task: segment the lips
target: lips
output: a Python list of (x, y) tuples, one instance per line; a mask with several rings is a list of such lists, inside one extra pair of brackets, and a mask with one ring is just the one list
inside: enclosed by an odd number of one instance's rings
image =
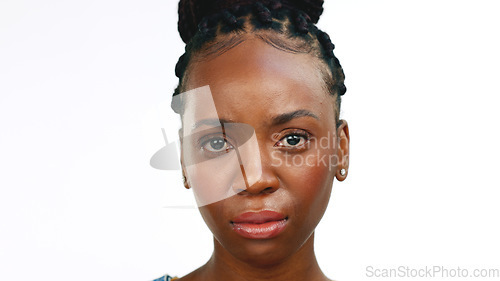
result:
[(255, 239), (268, 239), (276, 236), (284, 230), (289, 219), (283, 214), (274, 211), (264, 210), (266, 211), (254, 212), (245, 212), (234, 218), (231, 222), (233, 230), (238, 234), (246, 238)]

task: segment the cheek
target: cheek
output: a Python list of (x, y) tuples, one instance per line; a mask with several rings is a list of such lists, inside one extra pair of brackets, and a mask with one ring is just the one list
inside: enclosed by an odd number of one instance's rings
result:
[(201, 156), (199, 149), (184, 149), (183, 153), (183, 157), (185, 164), (185, 170), (187, 179), (190, 186), (193, 190), (198, 206), (200, 207), (221, 201), (236, 194), (237, 187), (244, 186), (244, 180), (240, 168), (238, 158), (234, 152), (228, 153), (211, 159)]
[(291, 180), (286, 180), (289, 184), (286, 186), (293, 185), (293, 190), (302, 195), (303, 198), (309, 201), (316, 199), (324, 193), (328, 191), (328, 187), (331, 182), (333, 171), (326, 165), (314, 163), (314, 165), (302, 165), (289, 168), (283, 173)]
[(221, 237), (221, 232), (227, 227), (226, 222), (221, 218), (225, 218), (223, 211), (225, 207), (223, 201), (216, 203), (204, 206), (199, 208), (200, 213), (207, 226), (211, 231), (216, 238)]
[[(316, 216), (326, 209), (330, 195), (335, 173), (335, 153), (334, 149), (318, 149), (311, 150), (306, 153), (288, 157), (290, 165), (282, 165), (279, 169), (279, 173), (283, 182), (288, 188), (294, 199), (296, 206), (301, 209), (296, 211), (302, 212), (309, 209), (312, 216)], [(298, 160), (302, 157), (302, 161)]]

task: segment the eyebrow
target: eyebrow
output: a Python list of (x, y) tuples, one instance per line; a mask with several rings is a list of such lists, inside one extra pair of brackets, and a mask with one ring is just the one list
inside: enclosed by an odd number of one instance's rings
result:
[[(272, 117), (270, 122), (271, 126), (276, 126), (284, 124), (294, 119), (302, 117), (312, 117), (319, 120), (319, 117), (310, 111), (305, 109), (296, 110), (291, 112), (285, 113)], [(192, 130), (196, 129), (202, 125), (217, 127), (221, 126), (222, 123), (236, 123), (233, 121), (220, 118), (221, 119), (213, 118), (208, 119), (204, 119), (197, 122), (192, 126)]]
[(319, 117), (310, 111), (303, 109), (294, 111), (290, 112), (281, 114), (272, 118), (271, 119), (271, 124), (272, 126), (276, 126), (284, 124), (291, 121), (291, 120), (302, 117), (312, 117), (318, 120), (319, 120)]
[(193, 125), (191, 129), (193, 130), (203, 125), (205, 125), (215, 127), (220, 127), (222, 123), (235, 123), (234, 121), (223, 119), (212, 118), (208, 119), (204, 119), (197, 122)]

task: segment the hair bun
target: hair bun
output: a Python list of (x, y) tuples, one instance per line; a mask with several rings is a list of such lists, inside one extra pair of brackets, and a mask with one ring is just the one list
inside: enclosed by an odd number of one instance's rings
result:
[(178, 7), (179, 20), (178, 23), (178, 30), (182, 39), (186, 44), (195, 35), (198, 29), (198, 25), (205, 16), (209, 16), (221, 11), (228, 9), (236, 5), (245, 5), (254, 4), (258, 2), (275, 7), (282, 7), (294, 10), (298, 10), (302, 11), (308, 15), (312, 23), (317, 23), (323, 11), (323, 6), (324, 0), (263, 0), (259, 1), (253, 0), (180, 0)]

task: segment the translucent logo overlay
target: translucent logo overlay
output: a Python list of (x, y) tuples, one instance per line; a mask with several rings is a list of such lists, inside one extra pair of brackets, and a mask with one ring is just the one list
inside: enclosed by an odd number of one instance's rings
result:
[(182, 93), (173, 97), (173, 103), (182, 104), (183, 111), (182, 126), (179, 130), (179, 139), (181, 146), (181, 154), (179, 158), (174, 143), (168, 143), (164, 129), (163, 133), (166, 145), (152, 156), (150, 163), (153, 168), (164, 170), (175, 170), (182, 169), (178, 162), (182, 163), (184, 175), (187, 179), (187, 183), (193, 190), (198, 207), (200, 207), (226, 199), (246, 189), (260, 180), (262, 173), (259, 147), (254, 128), (248, 124), (227, 122), (220, 119), (209, 86), (205, 86)]

